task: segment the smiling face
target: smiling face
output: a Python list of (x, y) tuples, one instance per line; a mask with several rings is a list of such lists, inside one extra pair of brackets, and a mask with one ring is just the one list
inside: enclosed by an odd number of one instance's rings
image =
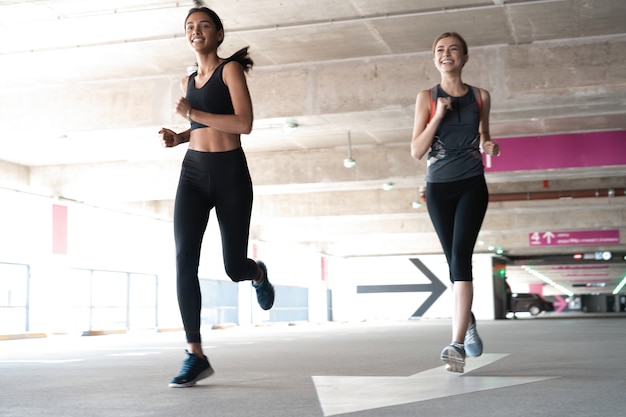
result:
[(191, 48), (197, 51), (202, 50), (207, 48), (211, 49), (215, 49), (222, 43), (224, 36), (223, 28), (219, 28), (213, 20), (207, 13), (201, 12), (194, 12), (189, 15), (185, 23), (186, 37)]
[(436, 67), (441, 71), (447, 72), (456, 71), (460, 71), (468, 60), (467, 49), (463, 40), (453, 35), (441, 37), (436, 42), (433, 48), (433, 59)]

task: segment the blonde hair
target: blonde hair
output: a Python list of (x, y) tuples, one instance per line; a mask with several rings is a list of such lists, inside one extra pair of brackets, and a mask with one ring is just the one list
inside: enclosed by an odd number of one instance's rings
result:
[(449, 37), (454, 37), (458, 39), (460, 41), (461, 45), (464, 55), (468, 55), (468, 47), (466, 42), (462, 36), (459, 33), (455, 32), (445, 32), (436, 37), (433, 43), (432, 48), (433, 56), (435, 53), (435, 49), (438, 42), (442, 39)]

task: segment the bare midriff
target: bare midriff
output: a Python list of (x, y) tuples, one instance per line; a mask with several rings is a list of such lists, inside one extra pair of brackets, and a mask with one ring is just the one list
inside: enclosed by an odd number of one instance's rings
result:
[(202, 152), (225, 152), (240, 148), (241, 144), (240, 135), (216, 130), (209, 127), (210, 128), (201, 128), (192, 130), (190, 133), (189, 149), (190, 149)]

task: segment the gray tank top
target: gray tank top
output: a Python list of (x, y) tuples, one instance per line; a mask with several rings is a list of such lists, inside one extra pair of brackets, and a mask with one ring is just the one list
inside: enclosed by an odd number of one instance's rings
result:
[(437, 97), (451, 97), (452, 109), (447, 112), (438, 127), (428, 156), (426, 181), (433, 183), (449, 182), (461, 180), (485, 173), (481, 154), (479, 149), (480, 143), (479, 125), (480, 121), (480, 108), (472, 88), (469, 88), (467, 93), (461, 97), (450, 96), (437, 85)]

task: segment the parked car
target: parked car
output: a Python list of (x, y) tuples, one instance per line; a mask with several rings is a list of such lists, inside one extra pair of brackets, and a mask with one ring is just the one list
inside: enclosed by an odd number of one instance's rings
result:
[(509, 311), (514, 313), (521, 312), (529, 312), (532, 316), (536, 316), (542, 312), (547, 311), (553, 311), (554, 309), (553, 303), (545, 300), (542, 296), (532, 293), (514, 293), (509, 297), (511, 297), (509, 305)]

